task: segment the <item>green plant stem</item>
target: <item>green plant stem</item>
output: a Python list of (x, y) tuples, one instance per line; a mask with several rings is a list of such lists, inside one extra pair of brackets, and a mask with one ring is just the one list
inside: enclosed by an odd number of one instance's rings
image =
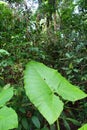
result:
[(59, 121), (57, 118), (57, 130), (60, 130)]

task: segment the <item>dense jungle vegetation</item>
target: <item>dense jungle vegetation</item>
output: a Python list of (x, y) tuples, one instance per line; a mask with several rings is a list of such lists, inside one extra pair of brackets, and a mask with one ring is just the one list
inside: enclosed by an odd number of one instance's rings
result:
[[(87, 98), (84, 98), (87, 92), (87, 4), (86, 0), (27, 0), (29, 1), (23, 0), (7, 0), (5, 1), (0, 1), (0, 116), (0, 130), (7, 130), (11, 129), (16, 130), (78, 130), (84, 130), (84, 128), (80, 129), (80, 127), (87, 123)], [(36, 83), (32, 77), (39, 79), (37, 71), (41, 70), (40, 71), (41, 76), (44, 77), (43, 75), (48, 76), (47, 79), (44, 78), (44, 82), (47, 80), (51, 86), (53, 82), (55, 87), (56, 85), (54, 82), (57, 76), (53, 76), (52, 80), (51, 75), (55, 73), (55, 69), (58, 70), (58, 76), (62, 75), (64, 77), (72, 84), (76, 86), (80, 89), (85, 92), (81, 98), (81, 93), (78, 98), (78, 93), (72, 90), (72, 94), (68, 90), (69, 96), (72, 95), (72, 98), (76, 98), (75, 100), (69, 99), (62, 99), (62, 94), (55, 92), (53, 93), (57, 96), (63, 101), (64, 105), (63, 110), (60, 115), (57, 122), (49, 123), (49, 119), (44, 118), (45, 112), (43, 115), (40, 111), (28, 97), (26, 94), (28, 90), (26, 87), (28, 80), (31, 85)], [(63, 77), (58, 77), (65, 86), (71, 85), (62, 78)], [(40, 89), (35, 90), (32, 88), (31, 92), (34, 91), (37, 99), (38, 90), (42, 90)], [(24, 79), (24, 75), (29, 75), (30, 73), (29, 80)], [(26, 65), (29, 61), (29, 66), (26, 70)], [(48, 91), (41, 93), (42, 97), (45, 95), (42, 93), (47, 93)], [(56, 103), (54, 108), (58, 108), (58, 104)], [(40, 82), (42, 88), (43, 82)], [(51, 117), (48, 112), (48, 117)], [(36, 67), (35, 71), (32, 70)], [(43, 71), (47, 72), (46, 75)], [(87, 130), (87, 125), (85, 129)], [(29, 72), (26, 71), (29, 69)], [(14, 115), (14, 117), (11, 116)]]

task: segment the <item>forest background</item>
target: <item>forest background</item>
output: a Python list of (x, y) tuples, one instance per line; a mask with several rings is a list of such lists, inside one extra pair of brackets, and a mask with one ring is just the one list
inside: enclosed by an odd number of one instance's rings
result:
[[(39, 0), (37, 1), (33, 0), (28, 2), (21, 0), (8, 0), (6, 5), (0, 4), (0, 86), (2, 87), (7, 84), (11, 84), (15, 89), (14, 95), (11, 101), (7, 105), (15, 109), (18, 115), (19, 121), (19, 127), (15, 130), (33, 130), (38, 129), (38, 124), (42, 130), (56, 130), (56, 124), (49, 125), (46, 121), (34, 106), (29, 101), (25, 93), (23, 81), (23, 77), (24, 73), (23, 72), (25, 68), (27, 62), (33, 60), (41, 62), (50, 67), (56, 69), (73, 84), (79, 86), (81, 90), (85, 91), (87, 94), (87, 4), (86, 0)], [(87, 101), (86, 99), (78, 101), (73, 104), (69, 102), (65, 107), (59, 121), (60, 121), (61, 130), (76, 130), (83, 124), (87, 122)], [(37, 4), (39, 6), (35, 9)]]

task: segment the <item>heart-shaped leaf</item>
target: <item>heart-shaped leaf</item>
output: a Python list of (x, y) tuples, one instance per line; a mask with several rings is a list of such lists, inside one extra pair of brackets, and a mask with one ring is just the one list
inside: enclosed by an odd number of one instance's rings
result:
[(24, 80), (26, 93), (29, 98), (34, 105), (35, 105), (42, 115), (46, 118), (49, 123), (50, 124), (54, 123), (60, 115), (63, 109), (63, 103), (60, 99), (59, 96), (60, 96), (65, 99), (71, 101), (75, 101), (83, 98), (87, 96), (87, 95), (78, 88), (75, 86), (71, 84), (62, 76), (55, 70), (44, 65), (44, 64), (33, 61), (32, 61), (27, 64), (27, 66), (25, 72)]

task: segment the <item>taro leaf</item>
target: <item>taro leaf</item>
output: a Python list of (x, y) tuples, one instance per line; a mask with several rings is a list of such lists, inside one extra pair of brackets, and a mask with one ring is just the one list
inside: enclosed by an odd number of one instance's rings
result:
[(19, 127), (18, 126), (18, 120), (16, 112), (11, 108), (9, 108), (5, 106), (4, 107), (0, 109), (0, 130), (7, 130), (15, 128)]
[(24, 79), (25, 86), (25, 90), (28, 97), (31, 101), (36, 107), (40, 112), (46, 119), (49, 123), (49, 124), (53, 124), (57, 119), (60, 115), (63, 109), (63, 102), (59, 99), (58, 95), (67, 100), (71, 101), (75, 101), (83, 98), (87, 96), (86, 94), (76, 87), (68, 82), (65, 78), (58, 73), (57, 70), (55, 70), (44, 65), (44, 64), (33, 61), (32, 61), (28, 63), (26, 67)]
[[(47, 77), (42, 76), (38, 71), (40, 69), (44, 70), (42, 69), (44, 68), (38, 68), (40, 64), (36, 62), (30, 62), (27, 66), (27, 68), (25, 72), (24, 83), (25, 81), (25, 87), (26, 93), (29, 98), (31, 101), (37, 108), (40, 112), (47, 120), (50, 124), (54, 123), (60, 115), (63, 109), (63, 104), (61, 100), (60, 100), (58, 96), (55, 95), (53, 89), (48, 85), (51, 85), (47, 83), (45, 79)], [(37, 66), (35, 69), (35, 65)]]
[(80, 128), (77, 130), (87, 130), (87, 124), (84, 125)]
[(5, 105), (5, 103), (11, 99), (13, 95), (13, 88), (12, 87), (10, 88), (4, 87), (0, 92), (0, 107), (4, 105)]

